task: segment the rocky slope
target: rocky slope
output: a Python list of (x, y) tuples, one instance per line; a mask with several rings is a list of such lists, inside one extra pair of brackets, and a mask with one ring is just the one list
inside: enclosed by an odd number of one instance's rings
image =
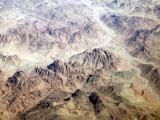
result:
[(0, 2), (0, 94), (0, 120), (91, 120), (160, 120), (160, 63), (160, 8), (159, 10), (160, 2), (156, 0), (67, 0), (2, 0)]

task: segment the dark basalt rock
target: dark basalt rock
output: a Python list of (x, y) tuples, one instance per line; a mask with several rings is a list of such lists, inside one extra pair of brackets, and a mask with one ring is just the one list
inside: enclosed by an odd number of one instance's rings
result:
[(92, 92), (90, 96), (89, 97), (90, 102), (93, 104), (95, 113), (97, 114), (98, 112), (99, 114), (100, 110), (101, 112), (104, 107), (104, 104), (103, 104), (101, 99), (100, 98), (97, 94), (98, 93)]
[(23, 78), (22, 72), (23, 73), (22, 71), (19, 71), (15, 73), (12, 77), (8, 78), (7, 85), (10, 85), (15, 86), (19, 84), (17, 83), (21, 83), (20, 82)]
[(98, 94), (94, 92), (92, 93), (91, 94), (89, 97), (90, 102), (95, 106), (99, 101), (100, 103), (100, 99), (98, 95), (96, 95)]
[(69, 97), (67, 98), (65, 98), (64, 101), (70, 101), (72, 99)]
[(47, 68), (55, 72), (56, 73), (60, 73), (64, 74), (66, 71), (66, 67), (65, 63), (63, 63), (58, 60), (55, 61), (51, 64), (47, 66)]
[(80, 89), (77, 89), (74, 93), (70, 94), (73, 96), (71, 97), (76, 97), (80, 95), (81, 92)]

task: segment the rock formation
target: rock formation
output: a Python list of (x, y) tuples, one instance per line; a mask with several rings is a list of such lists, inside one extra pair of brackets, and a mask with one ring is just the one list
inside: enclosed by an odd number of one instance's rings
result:
[(160, 0), (71, 0), (0, 0), (0, 92), (0, 120), (160, 120), (160, 38)]

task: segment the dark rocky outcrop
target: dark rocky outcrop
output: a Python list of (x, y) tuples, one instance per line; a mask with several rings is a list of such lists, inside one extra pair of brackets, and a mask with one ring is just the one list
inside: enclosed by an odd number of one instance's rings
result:
[(96, 105), (100, 100), (99, 96), (94, 92), (90, 94), (92, 95), (89, 96), (89, 99), (93, 105)]
[(19, 84), (20, 84), (20, 83), (23, 79), (23, 75), (24, 77), (23, 73), (24, 75), (23, 71), (19, 71), (15, 73), (12, 77), (8, 78), (7, 85), (10, 85), (15, 87), (16, 86)]
[(74, 93), (70, 94), (73, 96), (71, 97), (76, 97), (80, 96), (81, 92), (80, 88), (79, 90), (78, 88)]
[(98, 114), (103, 108), (104, 107), (102, 101), (98, 95), (96, 94), (98, 93), (92, 92), (89, 97), (90, 102), (93, 104), (95, 113)]
[(52, 64), (48, 65), (47, 68), (55, 72), (56, 73), (66, 74), (67, 70), (67, 64), (64, 63), (58, 60), (55, 60)]

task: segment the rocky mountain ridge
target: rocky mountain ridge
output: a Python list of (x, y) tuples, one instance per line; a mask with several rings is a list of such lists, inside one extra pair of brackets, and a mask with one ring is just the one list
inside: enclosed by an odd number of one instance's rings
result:
[(1, 0), (0, 3), (0, 92), (0, 120), (87, 120), (160, 120), (160, 95), (159, 91), (160, 79), (160, 40), (160, 8), (159, 10), (160, 2), (156, 0), (68, 0)]

